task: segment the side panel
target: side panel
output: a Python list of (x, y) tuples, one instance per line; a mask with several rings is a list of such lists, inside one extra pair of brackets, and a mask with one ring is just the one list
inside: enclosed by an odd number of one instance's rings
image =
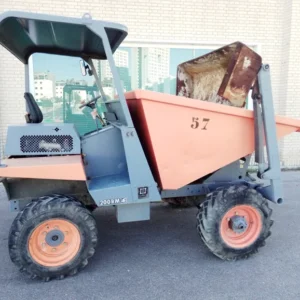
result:
[(65, 154), (81, 154), (80, 138), (73, 124), (65, 124), (61, 123), (53, 124), (41, 124), (34, 124), (14, 125), (8, 127), (7, 138), (5, 153), (6, 156), (37, 156)]
[(6, 191), (7, 197), (10, 202), (11, 211), (19, 211), (23, 209), (27, 203), (31, 202), (35, 198), (55, 193), (56, 194), (61, 194), (74, 196), (86, 205), (95, 205), (95, 203), (89, 194), (86, 185), (85, 181), (65, 180), (54, 180), (32, 179), (8, 179), (3, 181), (4, 186)]
[(122, 135), (125, 151), (131, 185), (132, 192), (133, 196), (132, 201), (140, 203), (144, 202), (157, 201), (161, 201), (161, 197), (158, 189), (158, 185), (155, 181), (146, 157), (135, 129), (122, 126), (120, 128)]
[(9, 178), (25, 178), (46, 179), (69, 180), (76, 180), (85, 181), (86, 177), (81, 156), (82, 155), (69, 155), (65, 156), (58, 156), (36, 157), (15, 158), (7, 159), (3, 161), (6, 167), (0, 168), (0, 177)]
[(111, 185), (105, 186), (106, 178), (100, 178), (95, 181), (93, 180), (88, 182), (88, 187), (89, 191), (95, 202), (99, 206), (125, 205), (132, 203), (132, 194), (130, 184), (125, 184), (124, 181), (116, 181), (112, 179), (114, 181), (110, 181)]
[(116, 118), (116, 121), (120, 122), (122, 124), (126, 124), (126, 121), (124, 113), (122, 109), (121, 103), (118, 101), (109, 101), (105, 103), (106, 105), (107, 111), (114, 114)]
[(204, 183), (219, 182), (231, 182), (239, 180), (244, 180), (250, 162), (251, 155), (246, 156), (246, 157), (236, 161), (220, 169), (215, 172), (204, 181)]
[(150, 219), (150, 204), (148, 203), (142, 203), (138, 204), (120, 205), (119, 204), (116, 208), (117, 215), (117, 219), (119, 223), (128, 222), (141, 221), (145, 221)]
[(88, 187), (96, 202), (99, 203), (104, 200), (110, 199), (127, 197), (127, 203), (136, 202), (140, 203), (161, 200), (157, 185), (153, 178), (152, 174), (135, 130), (124, 126), (113, 125), (116, 127), (110, 126), (84, 137), (82, 143), (85, 168), (88, 180)]
[(149, 203), (153, 201), (161, 201), (161, 197), (158, 189), (157, 183), (155, 182), (135, 129), (120, 125), (116, 122), (98, 132), (92, 133), (83, 138), (82, 145), (85, 167), (88, 180), (87, 183), (88, 190), (98, 206), (108, 206), (115, 205), (117, 208), (117, 214), (118, 222), (124, 222), (150, 219), (150, 207)]
[(130, 203), (132, 200), (132, 196), (124, 147), (121, 133), (119, 129), (110, 125), (96, 132), (90, 134), (83, 137), (82, 144), (82, 148), (85, 168), (87, 176), (87, 188), (98, 206), (106, 206)]
[(96, 177), (101, 177), (108, 176), (116, 174), (127, 173), (127, 167), (125, 155), (124, 148), (121, 135), (120, 130), (112, 126), (108, 126), (96, 132), (92, 133), (83, 137), (82, 140), (82, 151), (84, 159), (85, 168), (87, 176), (90, 180)]
[(242, 182), (246, 182), (249, 180), (246, 175), (248, 168), (251, 156), (250, 155), (242, 159), (234, 162), (218, 170), (209, 176), (205, 179), (200, 179), (193, 183), (176, 190), (164, 190), (161, 192), (162, 198), (171, 198), (184, 197), (197, 196), (204, 195), (211, 192), (217, 188), (231, 183)]
[(5, 181), (5, 185), (9, 200), (18, 200), (31, 199), (54, 193), (61, 194), (72, 195), (76, 197), (81, 197), (81, 195), (88, 195), (85, 181), (80, 181), (72, 180), (68, 181), (62, 180), (55, 180), (33, 179), (8, 179)]

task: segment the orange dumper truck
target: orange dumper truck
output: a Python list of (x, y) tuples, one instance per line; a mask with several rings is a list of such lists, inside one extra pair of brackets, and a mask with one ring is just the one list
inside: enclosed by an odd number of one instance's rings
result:
[[(280, 204), (284, 198), (281, 184), (278, 139), (286, 135), (300, 130), (300, 121), (274, 115), (269, 65), (263, 64), (260, 56), (240, 42), (233, 43), (203, 56), (178, 65), (177, 96), (141, 90), (124, 93), (114, 60), (113, 54), (127, 35), (127, 28), (120, 24), (95, 20), (87, 13), (81, 18), (69, 18), (59, 16), (10, 11), (0, 15), (0, 43), (24, 64), (26, 113), (24, 123), (8, 126), (4, 157), (0, 162), (0, 181), (4, 184), (12, 211), (19, 212), (10, 228), (8, 245), (11, 261), (23, 272), (46, 281), (76, 274), (85, 267), (95, 251), (98, 239), (97, 227), (92, 212), (96, 207), (115, 206), (117, 222), (149, 221), (151, 202), (188, 198), (198, 199), (197, 230), (202, 241), (213, 254), (224, 260), (234, 260), (247, 257), (264, 245), (273, 223), (268, 201)], [(73, 123), (43, 123), (43, 114), (30, 90), (30, 76), (28, 60), (36, 52), (77, 57), (83, 75), (94, 76), (98, 91), (97, 96), (85, 103), (81, 103), (79, 108), (88, 107), (95, 122), (95, 129), (81, 136)], [(95, 60), (107, 60), (112, 72), (117, 95), (116, 99), (107, 99), (94, 64)], [(253, 152), (258, 166), (257, 176), (251, 176), (247, 170)], [(253, 101), (253, 112), (243, 108), (251, 92)], [(97, 108), (100, 101), (105, 110), (103, 115), (98, 115)]]

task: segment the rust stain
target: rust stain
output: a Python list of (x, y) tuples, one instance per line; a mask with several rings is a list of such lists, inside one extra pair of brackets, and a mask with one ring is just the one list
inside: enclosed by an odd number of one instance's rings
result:
[(253, 85), (261, 65), (261, 57), (245, 45), (239, 42), (235, 42), (205, 55), (183, 63), (178, 66), (177, 73), (177, 95), (200, 100), (224, 104), (232, 106), (243, 107), (247, 96), (250, 89)]

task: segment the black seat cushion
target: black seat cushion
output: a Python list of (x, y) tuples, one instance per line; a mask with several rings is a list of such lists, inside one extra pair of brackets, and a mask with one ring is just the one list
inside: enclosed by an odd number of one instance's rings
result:
[(43, 120), (43, 116), (42, 112), (36, 102), (32, 94), (27, 92), (23, 94), (26, 101), (26, 106), (28, 115), (25, 117), (27, 123), (41, 123)]

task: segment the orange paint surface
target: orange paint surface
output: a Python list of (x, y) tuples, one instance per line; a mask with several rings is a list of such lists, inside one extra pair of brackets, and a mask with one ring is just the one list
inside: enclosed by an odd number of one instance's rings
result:
[(0, 177), (13, 178), (27, 178), (46, 179), (69, 180), (78, 180), (85, 181), (86, 177), (83, 165), (81, 155), (73, 155), (71, 156), (34, 157), (22, 158), (18, 158), (3, 160), (2, 163), (8, 166), (4, 168), (0, 168)]
[[(222, 238), (225, 243), (231, 247), (236, 249), (240, 249), (248, 247), (256, 241), (260, 234), (263, 226), (262, 218), (259, 212), (256, 208), (249, 205), (237, 205), (232, 208), (228, 211), (226, 213), (223, 217), (221, 221), (220, 228), (220, 233)], [(234, 232), (230, 225), (230, 219), (236, 215), (241, 216), (244, 218), (247, 224), (247, 227), (245, 231), (241, 233)]]
[[(36, 227), (31, 234), (28, 247), (29, 253), (32, 259), (37, 263), (43, 266), (48, 267), (57, 267), (62, 266), (70, 262), (77, 255), (80, 248), (81, 240), (80, 233), (78, 229), (74, 224), (69, 221), (62, 219), (49, 219)], [(53, 230), (58, 230), (65, 234), (62, 243), (56, 246), (52, 246), (48, 244), (46, 239), (46, 235)]]
[[(177, 189), (221, 168), (238, 159), (252, 153), (255, 148), (253, 111), (197, 100), (150, 91), (136, 90), (125, 94), (132, 118), (155, 178), (162, 189)], [(300, 130), (300, 120), (276, 116), (278, 139), (295, 131)]]

